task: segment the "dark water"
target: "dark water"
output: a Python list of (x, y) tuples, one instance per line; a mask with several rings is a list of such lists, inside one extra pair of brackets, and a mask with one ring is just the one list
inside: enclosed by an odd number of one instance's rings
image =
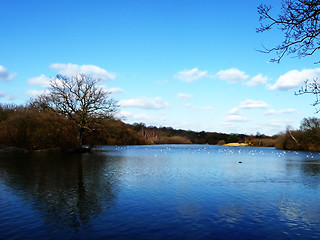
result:
[(279, 151), (271, 148), (239, 148), (197, 145), (164, 145), (156, 146), (104, 147), (105, 152), (79, 155), (75, 154), (0, 154), (0, 239), (228, 239), (320, 239), (320, 153)]

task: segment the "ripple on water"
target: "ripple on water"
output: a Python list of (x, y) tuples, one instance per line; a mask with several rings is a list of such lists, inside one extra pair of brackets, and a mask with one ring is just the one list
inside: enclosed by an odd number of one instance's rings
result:
[(166, 145), (162, 146), (133, 146), (103, 147), (104, 152), (82, 155), (78, 158), (68, 155), (61, 161), (46, 155), (46, 159), (29, 160), (29, 164), (21, 164), (12, 158), (5, 165), (0, 160), (0, 239), (38, 238), (47, 239), (50, 232), (52, 238), (83, 239), (161, 239), (208, 239), (214, 236), (223, 239), (294, 239), (301, 235), (306, 239), (319, 238), (320, 220), (319, 191), (320, 181), (319, 154), (289, 151), (280, 151), (270, 148), (231, 148), (215, 146), (191, 146)]

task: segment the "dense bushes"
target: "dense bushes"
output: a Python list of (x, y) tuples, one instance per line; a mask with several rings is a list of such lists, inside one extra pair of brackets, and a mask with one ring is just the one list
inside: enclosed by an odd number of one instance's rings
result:
[(314, 118), (304, 118), (301, 123), (300, 130), (291, 130), (287, 128), (286, 132), (278, 135), (275, 143), (275, 147), (279, 149), (293, 150), (316, 151), (320, 151), (320, 119)]
[(227, 139), (227, 143), (235, 143), (239, 142), (240, 139), (239, 139), (238, 135), (234, 134), (230, 135)]
[(119, 120), (111, 119), (109, 120), (104, 120), (102, 121), (94, 127), (92, 127), (93, 131), (90, 131), (84, 135), (84, 144), (91, 146), (100, 145), (133, 145), (152, 144), (149, 141), (135, 131), (128, 125)]
[(3, 116), (0, 123), (0, 144), (6, 146), (12, 146), (29, 149), (29, 150), (36, 149), (46, 149), (50, 148), (61, 147), (64, 149), (73, 149), (77, 147), (77, 141), (74, 141), (77, 137), (76, 127), (66, 118), (49, 111), (38, 111), (29, 106), (28, 107), (0, 108), (1, 116)]
[[(58, 147), (65, 151), (71, 151), (79, 148), (79, 138), (77, 128), (74, 121), (72, 121), (63, 115), (59, 115), (49, 110), (40, 110), (30, 105), (26, 106), (0, 105), (0, 145), (5, 146), (11, 146), (33, 150), (56, 148)], [(112, 119), (108, 120), (102, 120), (92, 128), (95, 129), (84, 135), (84, 143), (89, 145), (124, 144), (147, 144), (146, 140), (122, 122)]]
[(262, 138), (257, 138), (253, 139), (253, 140), (250, 145), (252, 146), (259, 147), (274, 147), (276, 142), (276, 139), (271, 137), (264, 137)]

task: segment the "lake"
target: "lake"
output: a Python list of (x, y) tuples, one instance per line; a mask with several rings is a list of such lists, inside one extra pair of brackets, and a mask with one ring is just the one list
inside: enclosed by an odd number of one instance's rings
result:
[(276, 150), (272, 148), (230, 147), (203, 145), (154, 145), (152, 146), (106, 146), (101, 148), (101, 152), (82, 154), (0, 154), (0, 239), (228, 239), (320, 239), (320, 153), (314, 153)]

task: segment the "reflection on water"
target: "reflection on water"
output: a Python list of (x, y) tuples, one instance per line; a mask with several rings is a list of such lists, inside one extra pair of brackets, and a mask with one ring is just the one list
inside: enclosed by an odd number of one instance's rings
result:
[(0, 154), (0, 239), (52, 239), (56, 238), (71, 239), (216, 239), (290, 239), (294, 238), (313, 239), (320, 239), (320, 154), (316, 153), (281, 151), (270, 148), (239, 148), (199, 145), (163, 145), (154, 146), (104, 147), (104, 152), (88, 154), (31, 154), (27, 155), (11, 154)]
[[(116, 175), (105, 175), (110, 172), (115, 172), (116, 165), (108, 162), (104, 156), (95, 154), (94, 156), (87, 154), (79, 155), (75, 154), (59, 155), (40, 154), (20, 155), (1, 155), (0, 162), (0, 183), (4, 184), (9, 191), (8, 197), (12, 193), (20, 198), (26, 204), (30, 204), (35, 211), (39, 211), (44, 219), (44, 224), (52, 225), (57, 229), (66, 229), (77, 232), (87, 225), (90, 219), (95, 217), (102, 211), (108, 209), (112, 204), (114, 197), (113, 186), (117, 183)], [(16, 199), (7, 198), (1, 201), (11, 201)]]
[(315, 160), (309, 161), (311, 160), (305, 160), (301, 165), (301, 169), (302, 173), (306, 175), (315, 176), (320, 174), (320, 160)]

